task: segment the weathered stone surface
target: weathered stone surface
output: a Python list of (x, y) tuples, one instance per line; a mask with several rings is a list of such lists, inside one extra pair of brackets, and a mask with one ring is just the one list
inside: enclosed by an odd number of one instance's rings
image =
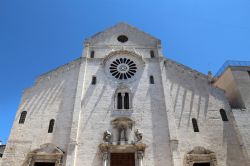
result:
[[(131, 152), (135, 153), (136, 166), (143, 164), (147, 166), (176, 166), (187, 165), (200, 159), (204, 159), (212, 164), (215, 163), (220, 166), (247, 166), (248, 157), (244, 155), (240, 137), (240, 133), (236, 127), (236, 121), (223, 90), (213, 86), (207, 76), (163, 57), (159, 40), (126, 24), (121, 23), (85, 41), (85, 48), (81, 58), (39, 77), (34, 85), (24, 92), (12, 129), (3, 158), (2, 166), (19, 166), (26, 161), (28, 154), (43, 145), (49, 143), (53, 144), (65, 153), (60, 164), (64, 166), (100, 166), (104, 163), (109, 165), (109, 153), (122, 152)], [(109, 62), (117, 57), (132, 58), (137, 66), (135, 75), (130, 79), (122, 81), (113, 77), (109, 72)], [(117, 109), (117, 92), (122, 93), (128, 92), (130, 99), (129, 109)], [(201, 147), (212, 153), (187, 155), (196, 147)], [(222, 122), (219, 109), (224, 109), (228, 116), (229, 122)], [(129, 125), (119, 121), (119, 127), (114, 126), (113, 121), (120, 118), (128, 118)], [(55, 119), (54, 133), (47, 133), (50, 119)], [(20, 113), (24, 110), (28, 112), (24, 124), (19, 124)], [(197, 118), (199, 132), (193, 132), (192, 118)], [(120, 34), (128, 36), (128, 42), (121, 43), (116, 39)], [(107, 130), (111, 132), (111, 138), (103, 139), (103, 133)], [(138, 142), (139, 135), (134, 135), (137, 130), (144, 134)], [(118, 139), (119, 132), (124, 132), (119, 135), (126, 135), (126, 139)], [(150, 84), (149, 76), (154, 77), (154, 84)], [(96, 84), (91, 84), (93, 75), (96, 77)], [(94, 58), (90, 58), (90, 51), (95, 51)], [(248, 132), (242, 135), (249, 141)], [(150, 50), (154, 50), (154, 59), (150, 54)], [(205, 155), (205, 157), (198, 156)]]

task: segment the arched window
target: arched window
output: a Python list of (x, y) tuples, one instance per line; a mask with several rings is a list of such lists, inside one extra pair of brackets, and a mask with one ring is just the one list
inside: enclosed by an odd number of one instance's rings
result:
[(224, 121), (228, 121), (228, 119), (226, 113), (224, 109), (220, 109), (220, 114), (223, 122)]
[(51, 119), (49, 123), (48, 133), (52, 133), (53, 131), (55, 120), (53, 119)]
[(129, 109), (130, 107), (130, 102), (129, 93), (127, 92), (119, 92), (117, 95), (117, 109)]
[(126, 92), (124, 96), (124, 109), (129, 109), (129, 93)]
[(115, 93), (114, 100), (115, 98), (114, 103), (115, 103), (114, 106), (115, 109), (131, 109), (132, 105), (132, 102), (131, 91), (128, 87), (124, 85), (119, 85)]
[(194, 118), (192, 118), (192, 120), (193, 128), (194, 132), (199, 132), (198, 124), (196, 119)]
[(19, 124), (23, 124), (25, 121), (27, 113), (27, 111), (22, 111), (21, 116), (20, 114)]
[(155, 57), (154, 52), (153, 50), (150, 50), (150, 54), (151, 58), (154, 58)]
[(91, 84), (94, 85), (96, 84), (96, 76), (92, 76), (92, 79)]
[(150, 76), (150, 84), (154, 84), (154, 77), (152, 76)]
[(123, 108), (122, 103), (122, 97), (121, 93), (118, 93), (117, 96), (117, 109), (122, 109)]
[(91, 51), (90, 56), (90, 58), (94, 58), (94, 56), (95, 52), (93, 51)]

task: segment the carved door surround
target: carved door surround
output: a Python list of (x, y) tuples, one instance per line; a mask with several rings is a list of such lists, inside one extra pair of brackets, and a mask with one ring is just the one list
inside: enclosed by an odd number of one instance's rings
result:
[(138, 159), (134, 161), (138, 163), (138, 166), (143, 166), (143, 156), (146, 146), (146, 144), (139, 142), (135, 144), (132, 144), (118, 145), (114, 145), (107, 143), (101, 143), (99, 146), (99, 148), (102, 154), (103, 166), (110, 166), (110, 161), (111, 153), (134, 153), (135, 155), (135, 159)]
[[(104, 131), (103, 139), (103, 143), (99, 144), (99, 148), (102, 154), (103, 166), (110, 166), (111, 162), (111, 157), (113, 153), (117, 153), (116, 154), (120, 153), (122, 159), (124, 157), (126, 158), (126, 154), (130, 154), (130, 158), (131, 158), (131, 154), (133, 154), (135, 158), (135, 162), (137, 166), (143, 166), (143, 156), (146, 146), (147, 145), (142, 142), (143, 135), (144, 134), (137, 129), (133, 133), (132, 130), (134, 127), (135, 122), (129, 118), (127, 117), (118, 117), (111, 121), (112, 131), (108, 130)], [(117, 138), (113, 138), (114, 134), (118, 134)], [(124, 156), (121, 154), (124, 153)]]
[(22, 165), (25, 166), (34, 166), (36, 162), (48, 162), (55, 163), (55, 166), (61, 166), (62, 164), (62, 160), (64, 153), (62, 150), (53, 144), (49, 143), (41, 145), (39, 149), (34, 150), (29, 153), (28, 154), (26, 162)]
[(193, 166), (195, 162), (196, 163), (210, 163), (210, 166), (218, 166), (217, 164), (216, 155), (215, 153), (202, 147), (198, 147), (200, 146), (196, 147), (192, 150), (187, 153), (185, 157), (184, 164), (184, 166)]

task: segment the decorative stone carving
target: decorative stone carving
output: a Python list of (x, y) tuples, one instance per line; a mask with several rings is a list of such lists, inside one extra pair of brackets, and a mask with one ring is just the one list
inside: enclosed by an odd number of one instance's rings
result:
[(139, 166), (143, 166), (143, 153), (145, 152), (141, 151), (137, 151), (137, 155)]
[(211, 166), (217, 166), (217, 162), (215, 153), (202, 147), (198, 146), (199, 147), (196, 147), (192, 150), (187, 153), (185, 157), (185, 161), (184, 166), (193, 166), (194, 162), (195, 163), (205, 162), (210, 163)]
[(40, 162), (53, 162), (57, 165), (54, 166), (61, 166), (62, 162), (61, 163), (64, 153), (60, 148), (59, 148), (53, 144), (49, 143), (41, 145), (39, 149), (36, 149), (28, 153), (27, 159), (23, 164), (22, 166), (33, 166), (35, 162), (39, 161)]
[(112, 121), (112, 126), (113, 124), (114, 128), (117, 128), (118, 132), (118, 143), (121, 143), (122, 141), (126, 141), (127, 143), (128, 139), (128, 129), (132, 129), (132, 127), (134, 123), (131, 119), (124, 117), (122, 118), (118, 118)]
[(110, 131), (106, 130), (103, 135), (103, 138), (104, 142), (110, 142), (112, 135)]
[(192, 150), (187, 153), (188, 154), (209, 154), (214, 153), (212, 151), (208, 150), (203, 147), (198, 146), (196, 147)]
[(137, 129), (135, 131), (135, 135), (137, 140), (135, 141), (137, 142), (141, 141), (143, 136), (143, 133), (141, 132)]

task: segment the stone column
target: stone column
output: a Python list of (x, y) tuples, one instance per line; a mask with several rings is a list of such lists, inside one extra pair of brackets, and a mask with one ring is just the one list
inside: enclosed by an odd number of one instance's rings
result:
[(137, 152), (138, 164), (139, 162), (138, 166), (143, 166), (143, 151), (137, 151)]
[(125, 102), (124, 101), (125, 93), (123, 93), (125, 92), (121, 93), (122, 99), (122, 109), (125, 109), (125, 105), (124, 107)]
[(103, 162), (103, 166), (108, 166), (108, 152), (103, 152), (102, 154)]

